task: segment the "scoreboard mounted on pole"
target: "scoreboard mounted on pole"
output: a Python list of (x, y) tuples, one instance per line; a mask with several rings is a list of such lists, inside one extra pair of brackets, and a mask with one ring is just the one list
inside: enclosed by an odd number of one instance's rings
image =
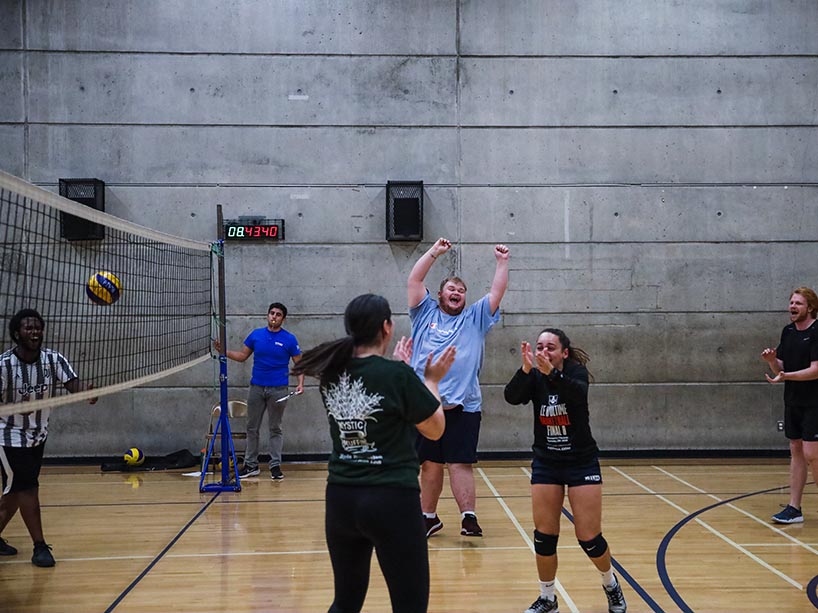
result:
[(233, 242), (260, 242), (283, 241), (285, 236), (283, 219), (270, 219), (252, 216), (241, 216), (236, 219), (224, 221), (225, 240)]

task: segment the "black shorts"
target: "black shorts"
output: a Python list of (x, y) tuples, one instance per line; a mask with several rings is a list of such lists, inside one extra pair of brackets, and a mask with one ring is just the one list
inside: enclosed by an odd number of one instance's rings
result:
[(784, 429), (786, 437), (791, 440), (796, 439), (811, 441), (818, 440), (818, 406), (808, 407), (786, 405), (785, 410)]
[(0, 473), (2, 473), (2, 493), (5, 494), (29, 490), (39, 487), (38, 479), (42, 463), (45, 443), (32, 447), (22, 447), (24, 448), (0, 446)]
[(536, 455), (532, 461), (532, 469), (531, 484), (560, 485), (571, 487), (585, 485), (603, 484), (599, 462), (596, 457), (588, 462), (578, 465), (563, 465), (547, 462)]
[(463, 407), (459, 406), (444, 411), (445, 421), (445, 429), (442, 438), (434, 442), (418, 434), (416, 447), (420, 463), (430, 461), (443, 464), (473, 464), (477, 462), (477, 449), (481, 420), (481, 413), (464, 412)]

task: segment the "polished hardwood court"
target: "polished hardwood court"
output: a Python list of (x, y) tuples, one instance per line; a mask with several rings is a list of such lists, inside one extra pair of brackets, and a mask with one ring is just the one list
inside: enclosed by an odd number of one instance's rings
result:
[[(2, 535), (21, 552), (15, 557), (0, 557), (0, 611), (17, 613), (160, 612), (231, 612), (270, 611), (294, 613), (326, 611), (332, 599), (332, 574), (323, 538), (323, 495), (327, 468), (321, 464), (284, 464), (285, 480), (274, 483), (263, 470), (261, 477), (243, 480), (241, 493), (199, 494), (198, 479), (179, 472), (103, 473), (93, 467), (45, 467), (40, 481), (45, 533), (58, 563), (52, 570), (33, 567), (30, 540), (18, 515)], [(774, 526), (768, 519), (788, 498), (787, 460), (689, 460), (603, 460), (603, 524), (630, 611), (765, 612), (806, 612), (818, 610), (818, 488), (810, 483), (804, 498), (805, 524)], [(527, 461), (480, 462), (477, 473), (478, 513), (484, 538), (460, 537), (458, 513), (446, 482), (439, 512), (445, 528), (429, 540), (432, 581), (430, 612), (506, 613), (524, 610), (539, 594), (530, 534), (532, 530)], [(597, 572), (576, 544), (567, 506), (558, 550), (560, 611), (606, 612), (607, 605)], [(375, 558), (365, 612), (388, 612), (391, 607)]]

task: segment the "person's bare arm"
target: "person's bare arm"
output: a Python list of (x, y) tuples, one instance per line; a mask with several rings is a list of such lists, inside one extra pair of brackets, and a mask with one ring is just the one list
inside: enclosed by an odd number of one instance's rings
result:
[(437, 258), (451, 249), (451, 242), (444, 238), (439, 238), (417, 261), (413, 267), (408, 278), (407, 287), (408, 307), (412, 308), (418, 305), (426, 295), (425, 278)]

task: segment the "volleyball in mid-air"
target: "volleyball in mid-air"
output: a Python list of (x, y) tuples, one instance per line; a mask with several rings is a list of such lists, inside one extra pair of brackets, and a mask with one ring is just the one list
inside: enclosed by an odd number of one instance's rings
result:
[(145, 458), (144, 454), (140, 448), (133, 447), (124, 454), (123, 458), (126, 464), (130, 466), (138, 466), (144, 463)]
[(122, 284), (118, 277), (111, 273), (106, 271), (98, 271), (90, 276), (86, 284), (86, 293), (89, 299), (95, 304), (102, 306), (112, 305), (121, 298), (122, 288)]

